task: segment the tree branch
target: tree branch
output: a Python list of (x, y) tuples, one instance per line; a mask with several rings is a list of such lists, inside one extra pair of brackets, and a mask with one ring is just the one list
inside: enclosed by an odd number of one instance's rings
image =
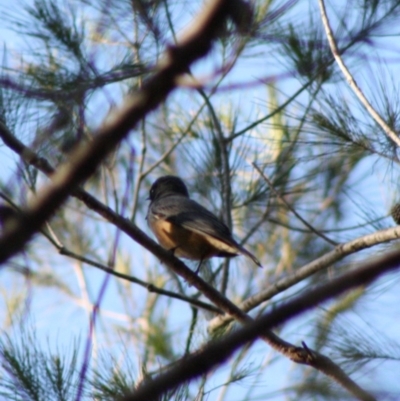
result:
[(327, 242), (332, 245), (337, 245), (337, 243), (316, 229), (303, 218), (286, 200), (276, 189), (271, 181), (258, 166), (254, 161), (252, 164), (262, 177), (267, 183), (272, 191), (285, 206), (311, 231), (317, 235), (322, 238)]
[[(238, 306), (244, 311), (247, 312), (253, 309), (257, 306), (289, 288), (319, 271), (330, 266), (334, 263), (349, 255), (370, 247), (400, 238), (400, 226), (396, 226), (388, 229), (383, 230), (357, 238), (349, 242), (337, 245), (333, 250), (298, 269), (292, 274), (279, 280), (262, 291), (248, 298)], [(216, 318), (209, 322), (208, 330), (212, 333), (223, 325), (232, 321), (232, 317), (228, 315), (224, 315)]]
[(360, 89), (355, 80), (343, 61), (335, 40), (327, 15), (324, 0), (318, 0), (322, 21), (326, 34), (331, 51), (335, 60), (342, 72), (349, 86), (364, 107), (374, 120), (382, 129), (389, 138), (400, 148), (400, 138), (384, 120), (378, 112), (374, 108)]
[[(370, 283), (386, 272), (399, 268), (400, 262), (400, 250), (388, 254), (351, 271), (315, 289), (306, 291), (307, 293), (293, 299), (222, 339), (215, 341), (197, 352), (187, 356), (168, 371), (142, 385), (130, 395), (125, 397), (122, 401), (131, 401), (152, 400), (169, 390), (208, 371), (215, 366), (225, 361), (232, 353), (245, 344), (258, 338), (260, 334), (277, 326), (323, 302), (358, 286)], [(353, 382), (354, 387), (347, 389), (360, 400), (369, 401), (377, 400), (376, 398), (362, 390)], [(319, 360), (320, 367), (323, 371), (329, 363), (324, 360)], [(310, 359), (315, 358), (315, 353), (310, 350)], [(345, 374), (339, 367), (338, 375)]]

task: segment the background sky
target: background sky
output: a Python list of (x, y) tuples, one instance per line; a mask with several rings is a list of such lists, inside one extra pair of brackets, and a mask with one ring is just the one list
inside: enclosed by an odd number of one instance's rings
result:
[[(112, 354), (118, 359), (126, 352), (123, 330), (119, 336), (108, 336), (107, 325), (127, 327), (131, 324), (144, 324), (135, 312), (143, 309), (145, 290), (130, 284), (136, 302), (125, 306), (118, 293), (124, 284), (91, 267), (68, 261), (54, 250), (53, 254), (46, 255), (47, 264), (38, 266), (34, 260), (27, 260), (25, 255), (14, 259), (14, 267), (28, 266), (33, 270), (46, 268), (67, 282), (77, 292), (73, 295), (63, 294), (60, 289), (37, 285), (4, 267), (0, 272), (0, 320), (6, 330), (12, 322), (8, 322), (11, 295), (20, 294), (25, 301), (24, 313), (34, 329), (38, 342), (45, 347), (49, 345), (55, 350), (68, 353), (72, 343), (78, 342), (80, 359), (83, 355), (93, 305), (99, 298), (103, 285), (105, 289), (93, 342), (93, 365)], [(230, 73), (219, 94), (213, 98), (215, 107), (222, 110), (236, 108), (249, 118), (239, 120), (239, 128), (268, 113), (268, 92), (262, 82), (276, 82), (278, 90), (278, 103), (299, 88), (299, 82), (283, 70), (284, 57), (274, 52), (274, 42), (264, 49), (256, 48), (254, 52), (266, 51), (266, 56), (255, 60), (249, 57), (239, 62)], [(349, 227), (364, 223), (367, 214), (369, 219), (382, 218), (380, 224), (386, 228), (394, 224), (387, 215), (391, 205), (398, 197), (398, 166), (372, 156), (363, 160), (354, 171), (348, 183), (349, 197), (343, 199), (347, 212), (344, 226)], [(399, 29), (390, 27), (373, 45), (365, 44), (347, 60), (349, 67), (357, 73), (357, 81), (372, 102), (379, 105), (383, 96), (398, 98), (399, 54), (400, 42), (390, 34)], [(353, 329), (371, 337), (384, 335), (393, 340), (393, 355), (400, 359), (400, 349), (397, 342), (400, 337), (400, 322), (384, 311), (400, 303), (399, 274), (393, 273), (379, 280), (364, 299), (351, 311), (342, 316), (344, 327), (347, 320)], [(227, 400), (240, 400), (248, 391), (252, 391), (254, 401), (258, 395), (269, 393), (271, 400), (284, 400), (277, 390), (290, 384), (289, 378), (298, 375), (298, 368), (283, 358), (267, 371), (268, 376), (258, 378), (257, 367), (276, 357), (262, 342), (256, 342), (251, 360), (245, 359), (242, 367), (253, 372), (245, 381), (229, 387)], [(133, 275), (144, 279), (143, 265), (156, 263), (155, 258), (123, 234), (104, 223), (103, 231), (93, 233), (100, 254), (106, 262), (112, 251), (117, 247), (117, 261), (130, 266)], [(28, 54), (28, 49), (34, 45), (15, 32), (10, 24), (0, 24), (0, 37), (4, 40), (0, 56), (10, 68), (18, 68), (20, 54)], [(352, 377), (362, 385), (368, 385), (373, 381), (377, 387), (400, 393), (398, 378), (398, 361), (384, 360), (385, 368), (371, 367), (369, 376), (363, 371), (359, 378), (356, 371)], [(100, 125), (113, 102), (118, 108), (122, 100), (121, 90), (111, 85), (106, 92), (91, 99), (90, 110), (93, 126)], [(188, 305), (175, 301), (173, 307), (164, 312), (162, 303), (158, 309), (158, 316), (168, 313), (171, 335), (175, 335), (178, 341), (183, 341), (188, 331)], [(16, 156), (4, 146), (0, 146), (0, 180), (15, 191), (18, 172), (15, 167)], [(299, 345), (311, 332), (308, 314), (285, 325), (280, 334), (287, 340)], [(219, 63), (214, 53), (196, 65), (193, 70), (196, 76), (212, 85), (214, 81), (212, 75)], [(187, 103), (188, 114), (194, 114), (198, 108), (199, 100), (191, 89), (183, 89), (171, 95), (173, 100)], [(343, 81), (331, 84), (331, 96), (344, 96), (352, 109), (362, 109)], [(300, 1), (288, 14), (288, 18), (300, 18), (307, 13), (314, 12), (317, 19), (317, 1)], [(334, 1), (328, 9), (334, 27), (346, 6), (352, 12), (346, 1)], [(181, 18), (179, 26), (184, 28), (198, 9), (198, 1), (191, 10), (174, 10)], [(0, 0), (0, 17), (6, 13), (19, 14), (21, 5)], [(371, 231), (369, 226), (338, 235), (341, 241), (346, 241)], [(209, 386), (219, 387), (224, 381), (230, 364), (218, 370)], [(38, 236), (28, 245), (48, 253), (47, 240)], [(207, 314), (201, 312), (203, 331), (197, 334), (199, 344), (206, 339)], [(362, 260), (383, 251), (384, 246), (378, 251), (374, 248), (349, 259)], [(140, 211), (136, 222), (146, 233), (151, 234), (146, 225), (144, 212)], [(239, 278), (243, 268), (236, 259), (231, 268), (233, 278)], [(129, 141), (133, 148), (140, 149), (135, 130)], [(283, 299), (302, 288), (301, 284), (276, 298)], [(127, 322), (127, 309), (134, 315), (133, 322)], [(379, 89), (383, 84), (393, 93), (382, 93)], [(111, 55), (95, 55), (100, 63)], [(195, 194), (195, 199), (204, 204), (208, 201)], [(243, 234), (236, 226), (233, 231), (239, 238)], [(142, 199), (148, 196), (144, 188), (139, 195)], [(110, 230), (114, 232), (114, 243), (110, 243)], [(121, 183), (119, 191), (131, 190)], [(216, 399), (216, 391), (210, 393), (210, 399)], [(257, 127), (253, 135), (262, 135)], [(20, 329), (16, 326), (14, 332), (17, 337)], [(358, 341), (353, 338), (344, 337), (347, 341)], [(27, 129), (36, 129), (33, 122)], [(306, 97), (299, 97), (298, 102), (304, 101)], [(26, 196), (21, 192), (21, 202)], [(81, 17), (91, 18), (90, 13)], [(129, 206), (125, 214), (129, 216)], [(376, 329), (383, 331), (377, 335)], [(27, 133), (26, 138), (33, 137)]]

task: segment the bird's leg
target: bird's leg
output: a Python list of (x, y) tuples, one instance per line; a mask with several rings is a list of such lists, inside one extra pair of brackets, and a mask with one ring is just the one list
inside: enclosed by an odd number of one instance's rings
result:
[(204, 258), (203, 256), (200, 260), (200, 261), (195, 271), (196, 276), (199, 272), (201, 266), (204, 260)]
[(179, 246), (179, 245), (172, 248), (168, 249), (168, 253), (169, 252), (173, 253), (171, 254), (174, 255), (176, 250)]

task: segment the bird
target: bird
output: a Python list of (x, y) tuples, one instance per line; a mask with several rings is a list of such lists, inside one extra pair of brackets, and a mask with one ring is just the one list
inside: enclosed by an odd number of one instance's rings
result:
[(200, 260), (196, 272), (198, 272), (203, 261), (213, 257), (234, 257), (242, 254), (251, 259), (257, 266), (262, 267), (258, 259), (234, 239), (230, 230), (217, 216), (195, 201), (190, 198), (187, 187), (181, 178), (171, 175), (167, 175), (159, 178), (151, 185), (149, 196), (150, 202), (146, 218), (149, 226), (161, 246), (165, 249), (172, 251), (175, 256), (192, 260)]

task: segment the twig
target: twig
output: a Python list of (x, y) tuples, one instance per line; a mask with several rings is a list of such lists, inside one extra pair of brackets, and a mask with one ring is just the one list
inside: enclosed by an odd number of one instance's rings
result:
[(342, 72), (349, 86), (370, 115), (392, 141), (400, 148), (400, 139), (398, 136), (384, 120), (381, 116), (370, 103), (357, 84), (355, 80), (343, 61), (341, 54), (337, 46), (327, 15), (324, 0), (318, 0), (322, 21), (326, 34), (331, 51), (335, 60)]
[(139, 164), (138, 173), (136, 174), (136, 178), (134, 187), (132, 205), (131, 219), (134, 221), (135, 219), (138, 206), (139, 190), (142, 182), (143, 176), (142, 174), (143, 172), (145, 161), (147, 150), (147, 139), (146, 130), (145, 119), (142, 120), (142, 125), (141, 129), (142, 133), (142, 138), (141, 142), (142, 144), (140, 160)]
[[(352, 226), (349, 226), (341, 228), (336, 228), (320, 230), (322, 232), (331, 233), (344, 232), (365, 227), (381, 221), (387, 218), (387, 216), (382, 216), (384, 217), (379, 217), (370, 221), (356, 225)], [(304, 228), (296, 227), (271, 217), (268, 217), (268, 221), (274, 224), (279, 225), (292, 231), (295, 231), (303, 233), (310, 233), (310, 230)]]
[(152, 284), (132, 276), (121, 273), (102, 264), (77, 254), (63, 247), (64, 248), (59, 249), (59, 253), (95, 267), (114, 276), (139, 285), (151, 292), (166, 296), (186, 302), (195, 307), (215, 313), (221, 314), (223, 312), (214, 306), (206, 303), (187, 296), (172, 292), (156, 286)]
[(59, 103), (62, 99), (70, 102), (71, 98), (77, 97), (89, 90), (92, 90), (103, 87), (109, 84), (124, 81), (131, 78), (142, 76), (152, 70), (152, 68), (146, 68), (142, 65), (136, 64), (132, 66), (131, 71), (112, 71), (112, 70), (101, 75), (97, 74), (91, 76), (87, 76), (81, 80), (78, 86), (76, 86), (76, 80), (74, 80), (74, 85), (70, 85), (69, 90), (64, 86), (58, 89), (53, 89), (33, 88), (29, 85), (25, 85), (18, 83), (18, 79), (14, 80), (9, 76), (2, 76), (0, 79), (0, 86), (5, 89), (9, 89), (22, 94), (26, 98), (38, 99), (47, 101), (52, 100)]
[(198, 311), (196, 308), (192, 308), (192, 315), (191, 322), (189, 328), (188, 336), (186, 342), (184, 355), (188, 355), (190, 353), (190, 349), (192, 342), (195, 329), (196, 325), (198, 321)]
[(238, 137), (242, 135), (248, 131), (254, 128), (258, 125), (265, 121), (266, 121), (282, 111), (308, 87), (312, 84), (312, 80), (307, 82), (299, 89), (287, 100), (270, 113), (263, 117), (248, 125), (248, 126), (226, 138), (226, 142), (230, 141), (231, 142)]
[[(213, 124), (215, 128), (217, 140), (219, 144), (222, 163), (222, 170), (220, 173), (220, 178), (222, 186), (223, 216), (224, 221), (230, 230), (232, 230), (232, 218), (231, 211), (232, 207), (231, 202), (231, 179), (230, 175), (231, 173), (229, 159), (229, 153), (227, 147), (230, 144), (226, 142), (219, 119), (209, 98), (201, 88), (197, 90), (205, 101), (212, 118)], [(221, 289), (222, 295), (226, 293), (229, 277), (229, 265), (230, 263), (229, 258), (226, 258), (223, 264), (223, 273), (221, 281)]]
[(205, 102), (192, 118), (185, 130), (186, 131), (182, 132), (180, 136), (172, 146), (168, 149), (150, 166), (144, 171), (140, 174), (140, 176), (141, 180), (142, 180), (156, 168), (167, 158), (169, 157), (176, 148), (182, 141), (187, 135), (190, 131), (193, 125), (202, 111), (205, 106)]
[(332, 240), (322, 233), (316, 229), (304, 219), (302, 217), (280, 194), (275, 188), (273, 184), (265, 174), (257, 165), (254, 161), (252, 164), (255, 168), (260, 174), (267, 183), (272, 191), (299, 220), (308, 228), (317, 235), (332, 245), (337, 245), (337, 242), (336, 242)]

